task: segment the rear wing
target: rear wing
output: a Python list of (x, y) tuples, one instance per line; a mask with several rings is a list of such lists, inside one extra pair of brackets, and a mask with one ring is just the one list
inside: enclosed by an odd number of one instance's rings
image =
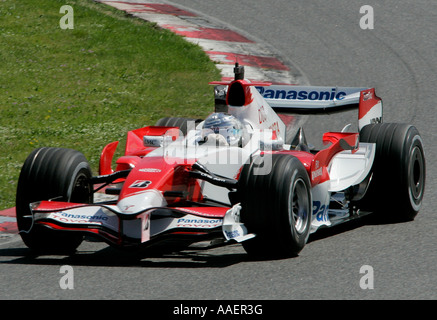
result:
[(273, 109), (277, 114), (328, 114), (345, 111), (353, 109), (358, 109), (358, 124), (359, 130), (367, 124), (382, 122), (382, 100), (376, 96), (374, 88), (358, 87), (334, 87), (312, 86), (278, 85), (273, 85), (269, 86), (254, 86), (260, 94)]

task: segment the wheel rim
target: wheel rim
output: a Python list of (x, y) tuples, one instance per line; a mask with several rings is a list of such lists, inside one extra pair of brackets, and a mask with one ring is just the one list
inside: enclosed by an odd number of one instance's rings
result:
[(307, 187), (305, 183), (302, 179), (297, 179), (293, 184), (290, 194), (291, 202), (290, 200), (291, 205), (289, 211), (289, 215), (290, 225), (296, 232), (300, 234), (306, 232), (309, 215), (309, 204), (308, 191)]
[(419, 206), (423, 195), (425, 174), (424, 173), (424, 164), (423, 155), (419, 147), (415, 146), (412, 150), (410, 154), (409, 165), (409, 172), (408, 176), (409, 182), (409, 192), (410, 200), (412, 200), (412, 204)]
[(90, 189), (89, 179), (86, 174), (80, 172), (77, 176), (73, 185), (73, 188), (70, 196), (68, 200), (69, 202), (84, 203), (90, 203), (91, 187)]

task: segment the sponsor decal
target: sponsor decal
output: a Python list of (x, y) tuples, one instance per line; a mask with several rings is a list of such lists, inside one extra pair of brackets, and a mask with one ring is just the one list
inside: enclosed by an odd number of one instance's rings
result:
[(138, 170), (140, 171), (138, 172), (151, 173), (160, 173), (161, 171), (161, 169), (153, 168), (142, 168)]
[(370, 124), (382, 123), (382, 117), (376, 117), (371, 119), (370, 120)]
[(122, 210), (126, 213), (134, 212), (132, 211), (134, 210), (130, 210), (136, 206), (134, 205), (124, 205), (123, 207), (124, 209)]
[(225, 233), (228, 239), (232, 239), (242, 236), (242, 235), (239, 230), (234, 230), (230, 231), (224, 230)]
[(204, 219), (198, 218), (200, 219), (192, 218), (179, 218), (177, 221), (177, 227), (194, 228), (212, 228), (217, 227), (222, 225), (222, 220), (220, 219)]
[(165, 139), (161, 136), (144, 136), (143, 138), (143, 142), (144, 146), (149, 147), (161, 147), (163, 143), (163, 139)]
[(314, 100), (322, 101), (343, 100), (346, 95), (346, 92), (342, 91), (337, 92), (337, 88), (332, 88), (331, 91), (320, 91), (316, 90), (310, 91), (302, 90), (298, 91), (294, 90), (274, 89), (267, 89), (264, 87), (255, 87), (265, 99), (270, 99), (293, 100), (307, 100), (316, 101)]
[(60, 222), (69, 223), (85, 223), (102, 224), (102, 223), (107, 221), (108, 217), (107, 216), (103, 214), (95, 215), (77, 214), (65, 212), (59, 212), (51, 214), (50, 218), (54, 219)]
[(277, 136), (281, 135), (280, 134), (279, 124), (278, 121), (276, 121), (270, 125), (268, 129), (272, 130), (276, 135)]
[(374, 98), (373, 97), (372, 91), (368, 91), (370, 92), (364, 92), (363, 95), (363, 101), (366, 101)]
[(264, 108), (264, 106), (261, 106), (258, 110), (259, 124), (261, 124), (267, 121), (268, 117), (267, 118), (267, 114)]
[(320, 222), (327, 222), (329, 221), (328, 214), (328, 206), (323, 204), (319, 201), (313, 201), (313, 216), (315, 216), (316, 220)]
[(322, 167), (321, 168), (318, 160), (316, 160), (315, 163), (315, 171), (314, 169), (311, 173), (311, 178), (314, 182), (315, 179), (323, 174), (323, 170)]
[(312, 180), (314, 180), (318, 177), (321, 176), (323, 171), (321, 170), (323, 169), (321, 166), (320, 168), (311, 172), (311, 176)]
[(130, 188), (147, 188), (151, 183), (151, 181), (145, 180), (137, 180), (128, 187)]

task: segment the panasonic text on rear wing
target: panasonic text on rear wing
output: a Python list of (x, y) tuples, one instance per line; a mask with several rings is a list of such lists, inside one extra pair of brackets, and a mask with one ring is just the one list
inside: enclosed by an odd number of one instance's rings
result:
[(326, 113), (332, 113), (339, 112), (351, 109), (357, 109), (360, 101), (360, 92), (370, 88), (362, 87), (337, 87), (315, 86), (276, 85), (272, 85), (267, 87), (263, 86), (256, 86), (256, 88), (261, 95), (277, 113), (298, 113), (303, 114)]

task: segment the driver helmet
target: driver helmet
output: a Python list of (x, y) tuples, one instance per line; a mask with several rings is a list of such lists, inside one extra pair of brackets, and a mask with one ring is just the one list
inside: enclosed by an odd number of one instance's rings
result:
[(223, 136), (228, 144), (231, 146), (243, 146), (243, 141), (244, 127), (242, 123), (234, 116), (222, 113), (214, 113), (207, 117), (204, 123), (203, 127), (205, 135), (212, 134), (217, 134)]

